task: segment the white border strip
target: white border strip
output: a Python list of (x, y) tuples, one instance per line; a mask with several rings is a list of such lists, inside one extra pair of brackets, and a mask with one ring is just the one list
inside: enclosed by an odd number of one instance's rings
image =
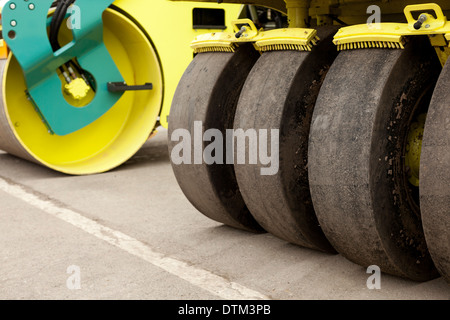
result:
[(270, 298), (256, 291), (250, 289), (207, 271), (188, 264), (184, 262), (164, 255), (155, 251), (147, 245), (127, 235), (104, 226), (92, 220), (87, 218), (76, 212), (58, 205), (35, 192), (21, 185), (11, 182), (0, 177), (0, 190), (38, 209), (64, 221), (106, 242), (146, 261), (182, 279), (223, 299), (230, 300), (270, 300)]

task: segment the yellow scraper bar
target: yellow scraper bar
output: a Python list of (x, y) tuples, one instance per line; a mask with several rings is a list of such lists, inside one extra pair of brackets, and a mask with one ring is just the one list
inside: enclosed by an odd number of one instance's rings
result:
[(195, 53), (214, 52), (235, 52), (235, 45), (233, 39), (233, 35), (229, 33), (223, 32), (218, 33), (204, 34), (196, 37), (191, 44), (191, 48), (193, 49)]
[(223, 32), (201, 35), (195, 38), (191, 45), (195, 53), (210, 52), (234, 52), (236, 47), (241, 43), (253, 43), (256, 50), (263, 52), (268, 51), (290, 50), (301, 51), (311, 51), (312, 48), (319, 40), (316, 29), (294, 28), (289, 28), (272, 30), (268, 31), (258, 30), (252, 21), (248, 19), (243, 19), (232, 22), (234, 33)]
[(297, 28), (289, 28), (285, 29), (272, 30), (260, 34), (260, 39), (254, 43), (256, 49), (263, 52), (266, 51), (291, 50), (300, 51), (311, 51), (313, 46), (320, 40), (317, 36), (317, 31), (313, 29)]
[[(445, 44), (447, 46), (450, 39), (450, 22), (448, 22), (441, 9), (437, 4), (430, 3), (430, 4), (411, 5), (406, 7), (404, 11), (408, 23), (388, 23), (366, 24), (345, 27), (340, 29), (334, 38), (334, 42), (337, 46), (339, 50), (347, 50), (365, 48), (382, 48), (403, 49), (407, 36), (422, 35), (427, 35), (431, 37), (439, 35), (444, 36), (447, 41)], [(434, 11), (436, 16), (426, 13), (421, 13), (418, 19), (413, 18), (413, 12), (424, 12)]]

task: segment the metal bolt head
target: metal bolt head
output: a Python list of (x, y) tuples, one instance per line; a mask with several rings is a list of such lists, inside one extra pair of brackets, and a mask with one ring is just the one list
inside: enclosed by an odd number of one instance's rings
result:
[(34, 10), (35, 9), (35, 5), (32, 3), (30, 3), (28, 7), (29, 7), (30, 10)]
[(13, 27), (17, 26), (17, 22), (14, 20), (13, 19), (10, 23), (12, 27)]
[(11, 10), (14, 10), (16, 7), (15, 3), (11, 3), (9, 7), (10, 7)]

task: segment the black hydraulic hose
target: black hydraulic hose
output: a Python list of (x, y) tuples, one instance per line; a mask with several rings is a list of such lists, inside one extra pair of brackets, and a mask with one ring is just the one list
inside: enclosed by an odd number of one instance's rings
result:
[[(63, 22), (68, 9), (76, 0), (63, 0), (57, 4), (50, 26), (50, 43), (54, 52), (61, 48), (58, 39), (59, 32), (61, 28)], [(70, 82), (70, 78), (69, 78), (62, 65), (59, 69), (66, 79), (66, 82)], [(66, 67), (69, 68), (71, 64), (65, 63)]]
[(66, 0), (64, 0), (57, 3), (56, 8), (51, 21), (50, 28), (50, 37), (49, 35), (51, 45), (53, 50), (55, 51), (58, 49), (58, 45), (57, 40), (55, 43), (55, 38), (54, 36), (56, 28), (56, 23), (61, 13), (62, 9), (63, 6)]
[(66, 14), (68, 9), (76, 0), (63, 0), (62, 2), (58, 4), (50, 26), (50, 42), (54, 51), (55, 51), (61, 48), (60, 47), (58, 40), (58, 35)]
[(50, 27), (50, 31), (54, 29), (56, 21), (55, 17), (59, 15), (59, 13), (61, 10), (60, 2), (55, 1), (52, 5), (51, 9), (52, 8), (55, 7), (55, 9), (52, 20), (51, 21)]
[[(55, 43), (55, 39), (54, 34), (56, 29), (56, 22), (61, 14), (62, 8), (66, 0), (63, 0), (63, 1), (56, 3), (56, 8), (51, 21), (50, 28), (50, 43), (52, 47), (53, 51), (55, 51), (59, 49), (59, 44), (57, 39)], [(62, 74), (65, 74), (65, 69), (61, 66), (60, 65), (59, 69)], [(65, 75), (66, 81), (68, 80), (68, 76)]]
[[(61, 48), (61, 47), (58, 41), (58, 37), (62, 24), (64, 20), (69, 7), (77, 0), (63, 0), (58, 3), (53, 17), (51, 22), (50, 31), (50, 42), (52, 47), (54, 51), (56, 51)], [(77, 62), (72, 60), (64, 64), (68, 70), (69, 70), (75, 80), (76, 77), (71, 70), (72, 66), (74, 67), (86, 83), (88, 85), (95, 91), (94, 85), (92, 85), (86, 76), (84, 71), (81, 67)], [(70, 82), (70, 78), (62, 66), (59, 69), (66, 79), (66, 82)]]

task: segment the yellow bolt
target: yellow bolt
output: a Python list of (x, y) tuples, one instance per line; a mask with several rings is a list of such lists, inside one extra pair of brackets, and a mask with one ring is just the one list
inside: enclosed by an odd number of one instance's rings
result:
[(90, 88), (82, 78), (77, 78), (70, 83), (65, 85), (65, 92), (70, 95), (76, 100), (81, 100), (85, 98), (90, 90)]

